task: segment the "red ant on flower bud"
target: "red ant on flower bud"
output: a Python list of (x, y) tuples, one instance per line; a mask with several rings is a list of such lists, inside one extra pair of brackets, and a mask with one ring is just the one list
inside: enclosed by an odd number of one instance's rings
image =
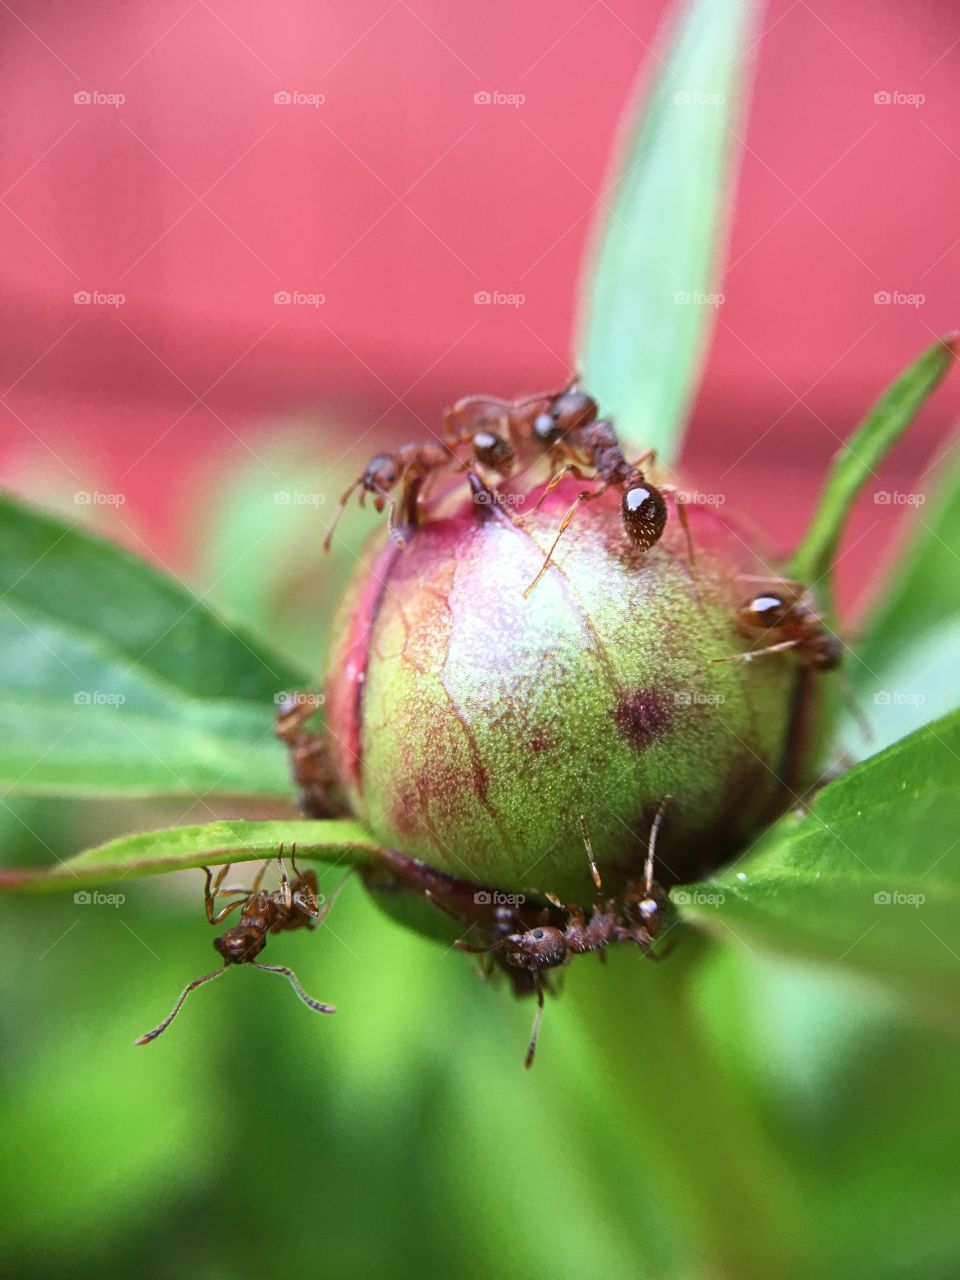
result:
[(596, 894), (589, 920), (579, 906), (562, 904), (551, 895), (547, 895), (549, 903), (567, 913), (564, 926), (549, 924), (549, 910), (545, 910), (542, 921), (530, 927), (508, 932), (488, 947), (475, 947), (460, 939), (455, 945), (463, 951), (480, 954), (498, 952), (507, 966), (527, 972), (531, 977), (537, 1000), (537, 1009), (525, 1060), (527, 1069), (533, 1065), (542, 1017), (545, 991), (544, 976), (546, 972), (566, 965), (576, 955), (598, 952), (602, 957), (609, 946), (620, 943), (634, 943), (648, 958), (657, 959), (651, 946), (663, 932), (669, 916), (669, 900), (665, 890), (653, 879), (657, 838), (670, 797), (666, 796), (661, 802), (651, 826), (643, 880), (629, 883), (623, 893), (603, 901), (602, 883), (584, 818), (580, 822)]
[(744, 574), (742, 580), (768, 584), (768, 588), (757, 592), (739, 606), (734, 617), (737, 627), (745, 638), (755, 643), (769, 642), (715, 662), (748, 661), (760, 656), (794, 649), (801, 666), (823, 670), (833, 669), (840, 665), (844, 646), (839, 637), (826, 629), (822, 618), (811, 602), (806, 588), (800, 583), (785, 579), (770, 579)]
[[(152, 1042), (172, 1023), (190, 991), (221, 976), (231, 965), (250, 964), (257, 969), (285, 976), (301, 1000), (315, 1012), (327, 1014), (335, 1012), (335, 1007), (318, 1001), (304, 991), (292, 970), (286, 967), (260, 964), (254, 959), (266, 947), (267, 935), (302, 928), (313, 930), (328, 913), (345, 881), (345, 876), (331, 897), (321, 907), (316, 875), (313, 869), (301, 873), (296, 865), (296, 845), (291, 845), (291, 863), (295, 877), (289, 881), (282, 861), (283, 845), (277, 855), (281, 886), (273, 893), (260, 888), (271, 859), (264, 862), (250, 889), (221, 887), (230, 864), (223, 865), (215, 880), (209, 867), (203, 868), (206, 877), (204, 900), (207, 919), (213, 925), (219, 924), (233, 911), (240, 909), (239, 921), (214, 940), (214, 946), (223, 958), (223, 966), (191, 982), (184, 988), (169, 1015), (156, 1027), (138, 1038), (135, 1043), (141, 1045)], [(215, 900), (220, 894), (240, 896), (219, 910), (215, 910)]]

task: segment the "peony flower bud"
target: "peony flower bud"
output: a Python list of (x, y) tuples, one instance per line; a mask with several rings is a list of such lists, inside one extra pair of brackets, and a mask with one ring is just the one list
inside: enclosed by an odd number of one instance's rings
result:
[(713, 507), (688, 503), (689, 545), (672, 496), (663, 537), (646, 551), (630, 535), (618, 490), (584, 503), (557, 546), (552, 566), (525, 596), (581, 483), (567, 478), (534, 510), (538, 495), (468, 486), (448, 515), (427, 517), (402, 545), (380, 533), (369, 547), (339, 614), (326, 693), (329, 745), (338, 779), (353, 811), (384, 844), (460, 878), (507, 891), (533, 890), (588, 904), (594, 892), (579, 823), (584, 818), (606, 889), (614, 893), (640, 872), (652, 819), (663, 797), (671, 796), (659, 843), (657, 877), (664, 884), (689, 880), (727, 859), (788, 803), (804, 772), (806, 699), (819, 691), (790, 652), (725, 663), (749, 646), (736, 625), (736, 610), (757, 588), (748, 575), (771, 575), (770, 562), (751, 548), (757, 539)]

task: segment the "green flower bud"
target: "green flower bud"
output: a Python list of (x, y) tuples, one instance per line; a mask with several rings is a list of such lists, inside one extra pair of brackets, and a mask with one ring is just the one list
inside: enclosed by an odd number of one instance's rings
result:
[(526, 596), (580, 483), (566, 479), (535, 512), (533, 495), (484, 490), (466, 496), (449, 516), (426, 518), (402, 546), (381, 534), (370, 547), (341, 609), (326, 692), (330, 752), (351, 808), (384, 844), (463, 879), (512, 891), (534, 890), (589, 904), (593, 890), (579, 823), (583, 816), (607, 892), (640, 875), (652, 819), (664, 795), (671, 797), (658, 848), (658, 880), (688, 881), (727, 859), (792, 799), (780, 779), (796, 784), (803, 771), (805, 699), (819, 687), (789, 652), (724, 663), (748, 646), (736, 624), (737, 608), (757, 590), (743, 575), (772, 575), (737, 523), (707, 505), (686, 505), (693, 558), (672, 498), (663, 537), (645, 552), (629, 534), (619, 491), (583, 503), (558, 545), (552, 565)]

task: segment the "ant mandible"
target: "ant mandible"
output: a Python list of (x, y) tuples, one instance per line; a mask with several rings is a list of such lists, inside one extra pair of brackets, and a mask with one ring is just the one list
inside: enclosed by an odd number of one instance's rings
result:
[(766, 645), (713, 661), (720, 662), (741, 661), (748, 662), (760, 656), (794, 649), (801, 666), (822, 670), (834, 669), (840, 665), (844, 647), (842, 641), (826, 628), (823, 619), (812, 604), (807, 589), (800, 583), (790, 580), (743, 575), (742, 580), (768, 584), (768, 589), (758, 591), (738, 607), (734, 622), (743, 636), (754, 643), (768, 641)]
[(574, 955), (598, 952), (603, 957), (607, 948), (616, 943), (634, 943), (648, 958), (657, 959), (651, 946), (663, 932), (669, 915), (669, 902), (666, 891), (653, 879), (657, 839), (671, 796), (665, 796), (661, 802), (652, 823), (642, 881), (630, 882), (622, 894), (603, 900), (602, 883), (584, 818), (580, 822), (596, 895), (589, 921), (580, 906), (562, 904), (552, 895), (546, 895), (549, 901), (566, 912), (566, 924), (562, 927), (543, 922), (532, 927), (510, 933), (489, 947), (475, 947), (460, 940), (455, 944), (460, 950), (477, 953), (500, 951), (506, 965), (529, 972), (538, 1002), (525, 1060), (525, 1068), (533, 1065), (544, 1007), (544, 972), (567, 965)]
[[(304, 928), (313, 930), (327, 914), (345, 882), (345, 876), (329, 899), (320, 908), (316, 873), (311, 869), (301, 873), (296, 864), (296, 845), (291, 845), (291, 863), (295, 878), (288, 879), (283, 863), (283, 844), (276, 857), (280, 876), (280, 888), (272, 893), (261, 888), (265, 872), (273, 859), (265, 860), (250, 889), (221, 887), (230, 864), (223, 865), (215, 879), (209, 867), (203, 867), (205, 875), (204, 902), (208, 922), (217, 926), (235, 909), (240, 909), (240, 921), (214, 940), (214, 946), (223, 958), (223, 966), (193, 981), (184, 988), (169, 1015), (156, 1027), (136, 1040), (136, 1045), (144, 1045), (156, 1039), (174, 1020), (189, 993), (198, 987), (221, 976), (231, 965), (250, 964), (255, 968), (285, 976), (301, 1000), (317, 1013), (335, 1013), (335, 1007), (318, 1001), (304, 991), (293, 971), (285, 966), (259, 964), (255, 958), (265, 947), (268, 934)], [(242, 895), (217, 911), (214, 900), (221, 894)]]

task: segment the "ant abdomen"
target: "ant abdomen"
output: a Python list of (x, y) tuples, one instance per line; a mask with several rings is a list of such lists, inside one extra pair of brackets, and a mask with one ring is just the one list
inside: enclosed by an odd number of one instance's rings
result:
[(644, 551), (649, 550), (661, 537), (667, 521), (667, 505), (662, 493), (652, 484), (645, 482), (630, 487), (623, 494), (621, 505), (624, 526), (628, 535), (635, 546)]

